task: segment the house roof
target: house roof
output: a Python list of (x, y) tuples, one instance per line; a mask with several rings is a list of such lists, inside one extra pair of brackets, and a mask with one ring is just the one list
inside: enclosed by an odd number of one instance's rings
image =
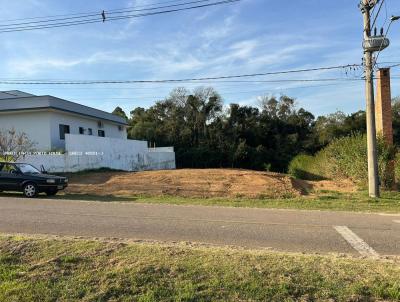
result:
[(12, 90), (10, 91), (0, 91), (0, 100), (4, 99), (8, 99), (12, 98), (21, 97), (34, 96), (34, 95), (20, 91), (16, 90)]
[(125, 125), (127, 124), (126, 120), (122, 117), (103, 111), (59, 98), (48, 95), (41, 96), (37, 96), (17, 90), (11, 91), (0, 91), (0, 112), (29, 110), (52, 109), (77, 114), (84, 116), (103, 120), (107, 120), (115, 123)]

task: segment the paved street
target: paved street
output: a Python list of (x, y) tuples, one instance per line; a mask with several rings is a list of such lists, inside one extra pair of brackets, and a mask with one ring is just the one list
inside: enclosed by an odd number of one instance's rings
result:
[(191, 206), (157, 205), (125, 203), (116, 203), (39, 199), (31, 199), (8, 197), (0, 197), (0, 233), (11, 233), (43, 234), (100, 237), (111, 237), (168, 241), (185, 241), (223, 245), (231, 245), (260, 248), (269, 248), (273, 250), (294, 252), (345, 253), (373, 258), (386, 255), (400, 255), (400, 216), (392, 215), (346, 213), (336, 212), (256, 209)]

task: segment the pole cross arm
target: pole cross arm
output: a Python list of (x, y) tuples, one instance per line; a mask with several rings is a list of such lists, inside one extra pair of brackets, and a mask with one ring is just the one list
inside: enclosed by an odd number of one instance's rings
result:
[(373, 8), (374, 6), (378, 4), (380, 0), (366, 0), (361, 1), (359, 5), (358, 5), (362, 12), (363, 13), (364, 13), (369, 10)]

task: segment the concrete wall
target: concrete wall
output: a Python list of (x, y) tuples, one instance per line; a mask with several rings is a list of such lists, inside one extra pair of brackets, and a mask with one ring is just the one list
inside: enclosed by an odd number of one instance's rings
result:
[[(0, 113), (0, 130), (7, 130), (15, 128), (17, 132), (23, 132), (27, 134), (30, 140), (36, 143), (37, 150), (45, 151), (50, 151), (52, 147), (50, 137), (50, 113), (41, 111), (23, 111), (14, 113), (8, 112)], [(8, 100), (4, 100), (1, 102), (5, 102)]]
[(20, 162), (27, 162), (39, 168), (42, 164), (49, 172), (75, 172), (90, 169), (107, 168), (128, 171), (156, 170), (165, 169), (175, 169), (175, 152), (165, 151), (170, 149), (161, 149), (161, 152), (149, 151), (146, 141), (127, 140), (111, 138), (102, 138), (93, 136), (66, 134), (66, 145), (67, 153), (58, 155), (30, 155), (20, 159)]
[[(123, 139), (127, 139), (126, 127), (124, 125), (122, 131), (119, 131), (118, 124), (107, 121), (103, 121), (103, 128), (99, 128), (97, 119), (88, 118), (77, 115), (54, 111), (51, 115), (50, 123), (52, 148), (55, 149), (62, 149), (66, 148), (66, 141), (60, 139), (59, 130), (59, 124), (70, 125), (70, 134), (79, 134), (79, 127), (83, 127), (85, 129), (85, 133), (84, 138), (88, 133), (88, 129), (91, 128), (93, 133), (93, 137), (98, 137), (98, 130), (105, 130), (105, 136), (108, 137)], [(101, 143), (101, 139), (97, 142)]]
[(29, 163), (40, 169), (42, 164), (50, 173), (71, 172), (76, 172), (91, 169), (107, 168), (128, 171), (166, 170), (175, 169), (175, 154), (170, 152), (151, 152), (128, 156), (110, 156), (66, 155), (31, 155), (19, 160), (21, 162)]
[(149, 152), (174, 152), (174, 147), (158, 147), (156, 148), (149, 148)]

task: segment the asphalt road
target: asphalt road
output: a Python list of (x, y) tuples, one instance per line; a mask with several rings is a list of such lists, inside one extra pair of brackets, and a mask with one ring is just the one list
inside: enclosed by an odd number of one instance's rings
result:
[(99, 237), (113, 237), (131, 239), (171, 241), (183, 241), (223, 245), (231, 245), (255, 248), (269, 248), (273, 250), (312, 253), (342, 253), (372, 257), (392, 255), (400, 256), (400, 216), (390, 215), (313, 211), (281, 210), (186, 206), (94, 202), (42, 199), (35, 199), (0, 197), (0, 233), (42, 234)]

